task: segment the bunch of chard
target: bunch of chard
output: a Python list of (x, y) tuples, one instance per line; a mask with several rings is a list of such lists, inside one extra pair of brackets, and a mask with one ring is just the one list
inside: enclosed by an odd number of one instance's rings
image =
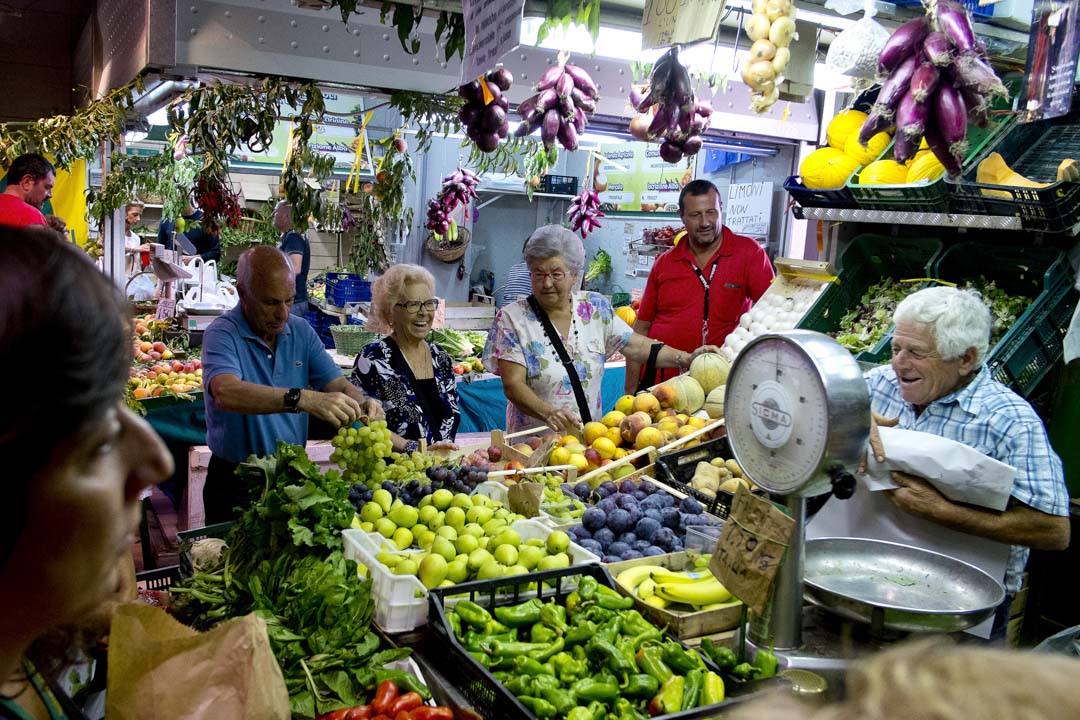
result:
[(879, 72), (884, 79), (877, 101), (860, 131), (859, 140), (865, 145), (874, 135), (895, 125), (894, 160), (902, 163), (914, 157), (923, 138), (950, 175), (959, 175), (967, 152), (966, 132), (968, 122), (983, 127), (989, 122), (990, 107), (996, 95), (1008, 99), (1008, 91), (987, 62), (985, 46), (975, 37), (971, 16), (963, 6), (951, 0), (940, 0), (928, 15), (905, 22), (893, 33), (879, 57)]
[(534, 88), (536, 93), (520, 103), (516, 109), (522, 120), (515, 130), (515, 136), (522, 137), (531, 134), (539, 127), (544, 148), (550, 149), (557, 139), (565, 150), (573, 151), (577, 149), (579, 136), (586, 131), (588, 117), (595, 111), (599, 95), (597, 86), (585, 70), (571, 64), (560, 64), (548, 69)]
[(513, 74), (504, 68), (497, 68), (486, 73), (483, 78), (470, 81), (459, 86), (458, 93), (466, 101), (458, 113), (459, 120), (465, 127), (468, 136), (484, 154), (491, 152), (498, 146), (499, 140), (506, 137), (508, 133), (508, 115), (509, 103), (504, 93), (513, 85)]
[(606, 216), (600, 210), (600, 200), (596, 190), (586, 189), (571, 202), (567, 215), (572, 230), (580, 233), (584, 240), (592, 230), (600, 227), (599, 218)]
[(641, 91), (632, 86), (629, 99), (638, 114), (630, 122), (630, 133), (637, 139), (648, 142), (661, 141), (660, 156), (666, 162), (677, 163), (685, 156), (695, 155), (702, 147), (701, 134), (708, 125), (712, 109), (708, 102), (695, 100), (692, 80), (687, 69), (679, 62), (677, 50), (673, 47), (659, 59), (653, 67), (647, 86)]
[(428, 202), (427, 221), (425, 227), (440, 237), (453, 235), (457, 224), (450, 216), (459, 205), (467, 206), (468, 202), (478, 196), (475, 189), (478, 182), (478, 176), (467, 168), (459, 168), (453, 172), (443, 177), (443, 185), (437, 196)]

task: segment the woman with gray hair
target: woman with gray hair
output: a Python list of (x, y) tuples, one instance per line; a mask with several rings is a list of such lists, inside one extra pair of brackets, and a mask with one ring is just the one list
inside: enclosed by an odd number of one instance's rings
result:
[(484, 366), (501, 376), (508, 401), (507, 429), (510, 433), (544, 424), (562, 433), (580, 429), (584, 423), (601, 416), (601, 388), (605, 359), (619, 350), (628, 358), (644, 363), (655, 350), (657, 366), (688, 368), (695, 354), (718, 349), (707, 345), (690, 354), (656, 343), (636, 333), (614, 313), (610, 300), (599, 293), (578, 291), (586, 258), (579, 236), (559, 225), (547, 225), (536, 230), (526, 243), (523, 254), (530, 271), (533, 294), (503, 307), (496, 315), (484, 353)]
[(354, 363), (351, 382), (382, 403), (388, 427), (392, 433), (394, 450), (401, 452), (414, 452), (423, 438), (432, 447), (455, 447), (453, 443), (460, 420), (459, 402), (451, 358), (442, 348), (426, 342), (439, 301), (435, 296), (435, 280), (429, 271), (417, 265), (398, 264), (391, 267), (372, 284), (371, 320), (374, 325), (391, 328), (390, 335), (363, 348)]

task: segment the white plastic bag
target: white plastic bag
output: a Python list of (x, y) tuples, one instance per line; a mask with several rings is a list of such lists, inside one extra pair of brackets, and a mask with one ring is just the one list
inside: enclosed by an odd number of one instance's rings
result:
[(875, 12), (872, 0), (867, 0), (864, 6), (864, 17), (856, 22), (853, 26), (839, 34), (830, 45), (826, 59), (826, 65), (835, 72), (855, 78), (875, 79), (877, 72), (878, 58), (890, 35), (889, 31), (872, 19)]

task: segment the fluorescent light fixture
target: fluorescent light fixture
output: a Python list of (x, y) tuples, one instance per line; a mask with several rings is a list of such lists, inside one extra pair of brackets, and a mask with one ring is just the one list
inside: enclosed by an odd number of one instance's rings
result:
[(129, 143), (134, 143), (144, 141), (148, 136), (148, 132), (140, 130), (132, 130), (126, 132), (124, 136), (125, 141)]
[[(147, 120), (150, 125), (164, 126), (168, 126), (168, 115), (167, 117), (168, 106), (164, 106), (147, 116)], [(188, 105), (186, 102), (181, 104), (181, 109), (186, 113), (188, 109)]]

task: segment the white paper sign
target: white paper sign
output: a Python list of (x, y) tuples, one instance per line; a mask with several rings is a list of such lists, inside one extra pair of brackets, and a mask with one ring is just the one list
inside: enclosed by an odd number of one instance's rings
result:
[(495, 3), (488, 0), (463, 0), (462, 6), (466, 35), (466, 48), (462, 65), (462, 83), (467, 82), (494, 68), (500, 59), (519, 44), (524, 0), (501, 0)]
[(642, 49), (666, 47), (676, 44), (689, 44), (715, 38), (725, 6), (724, 0), (646, 0), (642, 18)]
[(768, 236), (772, 212), (773, 182), (752, 183), (732, 184), (728, 186), (728, 197), (723, 209), (723, 223), (735, 233), (755, 238), (763, 238)]

